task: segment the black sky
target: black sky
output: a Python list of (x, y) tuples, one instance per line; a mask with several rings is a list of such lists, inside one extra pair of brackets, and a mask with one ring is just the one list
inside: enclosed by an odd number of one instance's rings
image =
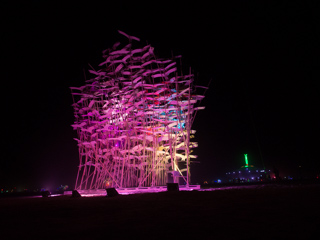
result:
[(143, 44), (147, 42), (155, 47), (156, 54), (160, 57), (171, 57), (171, 52), (183, 56), (183, 65), (192, 67), (199, 85), (206, 85), (212, 81), (203, 104), (207, 109), (198, 113), (193, 128), (197, 130), (196, 139), (200, 145), (195, 151), (200, 162), (192, 166), (192, 183), (216, 179), (226, 172), (240, 167), (243, 163), (243, 154), (248, 152), (250, 163), (262, 168), (263, 163), (267, 168), (278, 167), (282, 175), (296, 175), (299, 164), (303, 167), (303, 172), (314, 175), (320, 171), (319, 146), (319, 23), (319, 5), (317, 1), (221, 1), (210, 4), (206, 1), (194, 1), (193, 5), (184, 1), (159, 1), (155, 2), (123, 1), (110, 2), (106, 1), (68, 1), (1, 1), (1, 54), (2, 150), (0, 170), (0, 186), (15, 186), (26, 188), (56, 186), (63, 184), (74, 185), (78, 163), (77, 146), (73, 138), (77, 136), (70, 125), (74, 122), (70, 86), (80, 86), (84, 84), (84, 71), (88, 79), (88, 62), (95, 68), (102, 60), (101, 51), (112, 46), (113, 42), (125, 40), (117, 33), (118, 29), (140, 38)]

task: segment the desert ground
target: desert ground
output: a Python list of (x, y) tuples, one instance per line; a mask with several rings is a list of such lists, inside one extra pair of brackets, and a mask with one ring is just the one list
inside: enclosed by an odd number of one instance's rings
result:
[(88, 197), (74, 198), (67, 196), (41, 198), (0, 198), (0, 213), (1, 217), (0, 226), (0, 239), (121, 239), (261, 239), (318, 239), (320, 231), (320, 184), (300, 185), (285, 185), (273, 184), (271, 185), (259, 185), (248, 188), (208, 191), (188, 191), (151, 193), (128, 195), (122, 195), (114, 197)]

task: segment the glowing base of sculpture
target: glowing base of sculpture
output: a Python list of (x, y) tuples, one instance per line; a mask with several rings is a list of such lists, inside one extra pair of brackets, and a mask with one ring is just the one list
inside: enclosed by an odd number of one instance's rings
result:
[[(154, 187), (146, 187), (126, 188), (116, 188), (117, 192), (121, 195), (137, 194), (142, 193), (152, 193), (163, 192), (167, 191), (167, 186), (158, 186)], [(77, 190), (83, 198), (84, 197), (105, 196), (106, 196), (106, 190), (104, 189), (96, 189), (94, 190)], [(184, 185), (180, 185), (179, 188), (180, 191), (187, 191), (200, 190), (200, 185), (190, 185), (188, 186)], [(66, 191), (65, 190), (64, 195), (72, 195), (72, 191)]]
[[(207, 188), (201, 189), (200, 185), (189, 185), (189, 187), (188, 187), (184, 185), (179, 185), (179, 191), (194, 191), (192, 190), (201, 191), (213, 191), (222, 190), (241, 189), (260, 188), (264, 186), (265, 185), (253, 185), (233, 186), (225, 186), (213, 188)], [(116, 188), (117, 192), (121, 195), (137, 194), (142, 193), (155, 193), (168, 191), (166, 186), (156, 186), (158, 187), (153, 187), (121, 188)], [(104, 189), (99, 189), (95, 190), (78, 190), (78, 191), (82, 197), (89, 197), (106, 196), (106, 190)], [(64, 195), (72, 195), (72, 191), (66, 191), (65, 190)]]

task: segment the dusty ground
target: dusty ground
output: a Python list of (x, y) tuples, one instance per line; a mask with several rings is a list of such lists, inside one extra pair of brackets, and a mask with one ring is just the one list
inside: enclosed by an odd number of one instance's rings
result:
[[(204, 192), (168, 192), (130, 195), (111, 198), (104, 197), (82, 198), (73, 198), (66, 196), (51, 198), (8, 198), (0, 199), (0, 239), (22, 239), (28, 237), (28, 239), (178, 239), (310, 239), (317, 239), (320, 232), (320, 184), (304, 186), (281, 186), (277, 185), (259, 186), (249, 189), (239, 189)], [(312, 236), (316, 233), (317, 237)]]

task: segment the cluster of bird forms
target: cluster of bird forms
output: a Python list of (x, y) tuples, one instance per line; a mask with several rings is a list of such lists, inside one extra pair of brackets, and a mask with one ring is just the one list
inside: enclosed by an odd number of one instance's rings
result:
[(180, 56), (164, 59), (156, 58), (153, 47), (149, 45), (139, 48), (132, 47), (140, 42), (138, 38), (119, 31), (124, 36), (128, 39), (128, 44), (122, 47), (120, 43), (114, 44), (112, 48), (102, 51), (104, 60), (99, 66), (100, 70), (89, 70), (93, 77), (80, 87), (71, 87), (75, 120), (72, 126), (77, 132), (80, 163), (77, 176), (75, 189), (99, 189), (109, 187), (122, 188), (163, 186), (169, 181), (188, 185), (190, 181), (190, 163), (196, 156), (191, 154), (192, 148), (197, 147), (197, 143), (189, 141), (194, 137), (195, 130), (190, 129), (198, 110), (205, 108), (198, 106), (204, 97), (203, 95), (197, 95), (195, 90), (201, 88), (204, 92), (208, 87), (194, 86), (194, 74), (183, 75), (181, 68), (177, 63)]

